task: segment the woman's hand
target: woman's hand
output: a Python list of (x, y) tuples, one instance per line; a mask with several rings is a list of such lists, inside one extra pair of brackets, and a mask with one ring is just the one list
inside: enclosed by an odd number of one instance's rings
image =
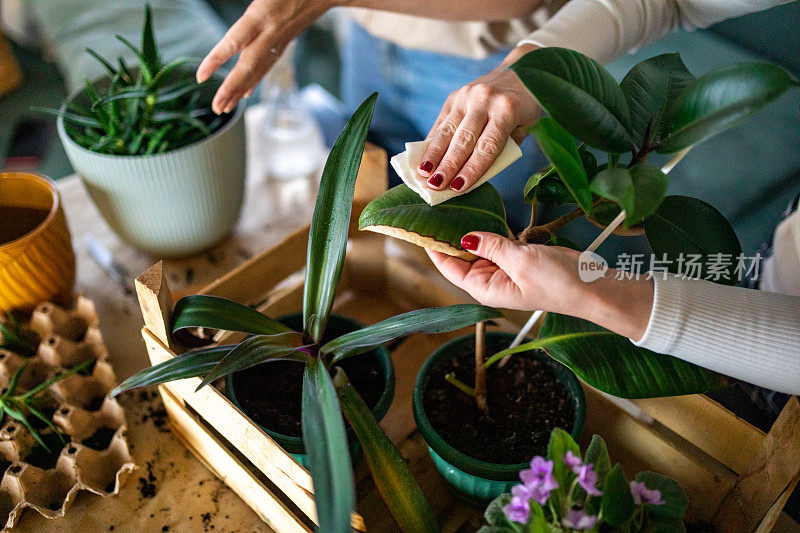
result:
[(208, 79), (220, 66), (237, 53), (241, 53), (235, 66), (217, 91), (212, 103), (212, 110), (218, 114), (232, 111), (242, 97), (249, 96), (261, 79), (280, 56), (289, 42), (326, 11), (336, 5), (336, 0), (253, 0), (244, 13), (204, 59), (198, 68), (196, 75), (199, 84)]
[(494, 307), (531, 311), (536, 309), (570, 315), (589, 320), (629, 338), (638, 339), (643, 336), (649, 320), (653, 299), (653, 283), (651, 279), (617, 279), (617, 270), (609, 269), (603, 277), (591, 282), (581, 281), (579, 274), (579, 252), (564, 247), (527, 244), (514, 241), (493, 233), (474, 232), (463, 236), (461, 243), (463, 247), (481, 258), (472, 263), (438, 252), (427, 250), (428, 255), (445, 278), (468, 293), (482, 304)]
[(419, 175), (427, 179), (430, 189), (441, 190), (448, 187), (456, 191), (467, 190), (485, 173), (502, 151), (509, 136), (519, 143), (528, 135), (527, 129), (539, 117), (540, 109), (535, 99), (514, 72), (505, 69), (523, 55), (537, 48), (533, 45), (522, 45), (511, 52), (497, 69), (450, 94), (427, 137), (431, 142), (422, 158), (418, 171)]

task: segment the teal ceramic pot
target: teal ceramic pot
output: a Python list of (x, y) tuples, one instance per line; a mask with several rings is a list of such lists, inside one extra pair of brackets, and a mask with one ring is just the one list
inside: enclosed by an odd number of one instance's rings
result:
[[(240, 105), (224, 125), (205, 139), (175, 150), (148, 156), (121, 156), (96, 153), (80, 146), (67, 134), (62, 117), (56, 122), (59, 136), (74, 170), (81, 178), (91, 199), (105, 220), (117, 235), (131, 245), (156, 257), (177, 257), (195, 254), (223, 240), (233, 229), (239, 217), (244, 195), (246, 168), (244, 107)], [(82, 98), (80, 91), (70, 96), (70, 100)]]
[[(529, 468), (529, 463), (509, 464), (492, 463), (472, 458), (456, 449), (444, 440), (432, 426), (424, 410), (423, 398), (426, 387), (433, 371), (443, 364), (454, 354), (465, 353), (471, 358), (474, 345), (474, 333), (451, 341), (441, 346), (429, 357), (420, 370), (416, 380), (413, 398), (413, 413), (418, 429), (428, 445), (430, 454), (438, 470), (455, 489), (458, 494), (471, 503), (482, 505), (503, 493), (510, 491), (511, 487), (519, 483), (519, 473), (522, 469)], [(557, 378), (566, 388), (574, 399), (575, 409), (574, 423), (570, 433), (577, 441), (582, 431), (585, 417), (585, 401), (582, 387), (578, 379), (569, 369), (542, 353), (534, 351), (533, 355), (552, 368)], [(487, 348), (495, 352), (508, 346), (514, 340), (514, 335), (500, 332), (487, 332), (486, 337)]]
[[(385, 347), (381, 346), (374, 350), (354, 357), (353, 362), (360, 358), (374, 358), (377, 362), (384, 379), (384, 389), (372, 412), (377, 421), (381, 421), (388, 411), (394, 397), (395, 385), (394, 368), (389, 351)], [(306, 456), (302, 437), (285, 435), (261, 426), (263, 430), (267, 433), (298, 461), (301, 465), (306, 466)], [(360, 323), (348, 317), (332, 314), (329, 319), (325, 335), (324, 342), (363, 327)], [(236, 397), (237, 376), (248, 371), (244, 370), (226, 376), (225, 394), (239, 409), (244, 411)], [(279, 318), (278, 321), (298, 331), (302, 330), (302, 313), (296, 313)], [(348, 441), (351, 457), (355, 457), (360, 451), (360, 447), (352, 430), (348, 429)], [(266, 365), (273, 363), (267, 361)]]

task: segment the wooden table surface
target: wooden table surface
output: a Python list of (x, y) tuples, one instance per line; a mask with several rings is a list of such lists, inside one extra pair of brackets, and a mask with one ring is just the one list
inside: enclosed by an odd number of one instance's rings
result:
[[(267, 527), (241, 499), (194, 458), (170, 432), (166, 414), (154, 387), (123, 394), (119, 399), (125, 409), (131, 452), (138, 467), (129, 477), (118, 495), (107, 499), (82, 491), (63, 519), (48, 520), (28, 509), (14, 531), (74, 531), (78, 532), (135, 531), (142, 533), (165, 531), (200, 531), (229, 532), (269, 531)], [(143, 323), (136, 297), (111, 280), (88, 255), (84, 237), (88, 232), (108, 248), (134, 278), (159, 259), (138, 252), (119, 240), (103, 220), (89, 198), (79, 178), (71, 175), (57, 182), (71, 231), (77, 259), (77, 290), (95, 302), (112, 363), (119, 381), (150, 365), (140, 331)], [(173, 292), (188, 293), (215, 279), (252, 256), (277, 242), (309, 221), (312, 215), (318, 176), (273, 184), (264, 179), (263, 162), (252, 156), (248, 162), (248, 180), (245, 202), (239, 224), (230, 239), (213, 249), (192, 258), (164, 261)], [(257, 108), (248, 111), (248, 144), (258, 144), (257, 127), (261, 111)], [(259, 150), (249, 149), (248, 154), (258, 154)]]

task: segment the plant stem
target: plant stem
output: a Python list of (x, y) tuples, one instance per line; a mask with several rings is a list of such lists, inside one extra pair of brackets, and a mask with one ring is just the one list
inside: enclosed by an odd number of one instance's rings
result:
[(456, 378), (454, 373), (451, 372), (445, 375), (445, 380), (469, 396), (476, 398), (475, 389), (465, 384)]
[(536, 226), (533, 225), (533, 216), (531, 223), (532, 225), (522, 231), (518, 237), (518, 241), (523, 242), (528, 242), (529, 239), (545, 235), (551, 236), (555, 230), (560, 228), (570, 222), (584, 215), (584, 210), (579, 207), (574, 210), (548, 223), (542, 225)]
[(485, 322), (478, 322), (476, 326), (475, 355), (475, 399), (478, 407), (486, 416), (489, 412), (486, 396), (486, 369), (484, 365), (485, 353)]

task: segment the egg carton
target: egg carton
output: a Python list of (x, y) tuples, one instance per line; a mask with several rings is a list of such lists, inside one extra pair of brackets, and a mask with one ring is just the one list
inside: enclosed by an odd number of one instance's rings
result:
[(93, 302), (79, 295), (73, 309), (65, 309), (48, 302), (37, 306), (23, 329), (34, 333), (40, 341), (35, 355), (28, 358), (0, 348), (0, 390), (6, 389), (12, 376), (23, 364), (27, 365), (18, 382), (17, 393), (23, 393), (49, 378), (85, 361), (95, 361), (86, 372), (73, 374), (52, 385), (38, 406), (64, 435), (63, 440), (51, 429), (46, 426), (36, 430), (51, 450), (49, 454), (23, 424), (9, 416), (3, 418), (0, 429), (0, 525), (10, 529), (18, 522), (24, 509), (30, 507), (49, 519), (63, 516), (79, 491), (86, 490), (104, 497), (117, 494), (128, 473), (135, 468), (127, 442), (124, 412), (119, 403), (107, 395), (117, 382), (110, 364)]

